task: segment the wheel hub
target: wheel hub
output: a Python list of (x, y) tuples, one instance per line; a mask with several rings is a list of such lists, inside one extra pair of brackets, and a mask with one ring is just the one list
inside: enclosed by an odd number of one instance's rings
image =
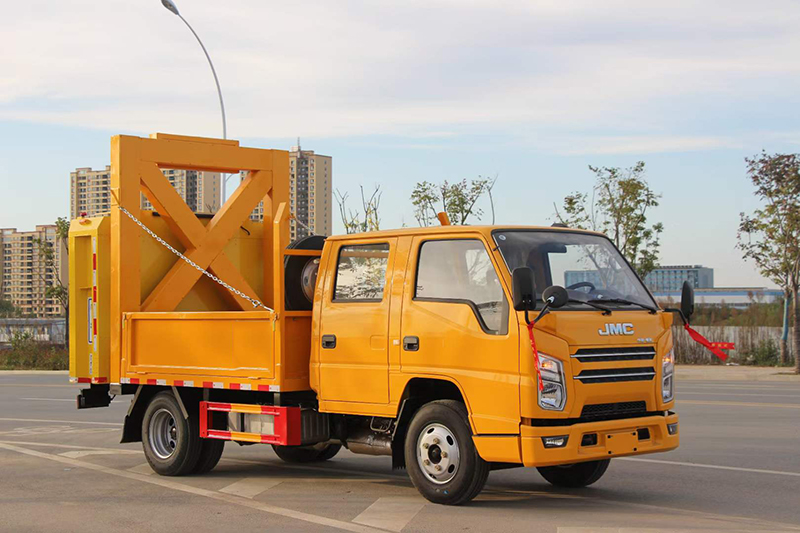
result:
[(159, 409), (153, 416), (150, 422), (148, 434), (152, 449), (157, 457), (163, 460), (168, 459), (175, 451), (177, 444), (178, 436), (178, 432), (174, 417), (167, 409)]
[(460, 450), (454, 433), (445, 426), (438, 423), (432, 423), (425, 427), (418, 438), (417, 447), (417, 458), (420, 469), (431, 482), (438, 484), (443, 484), (452, 480), (457, 473), (460, 461)]

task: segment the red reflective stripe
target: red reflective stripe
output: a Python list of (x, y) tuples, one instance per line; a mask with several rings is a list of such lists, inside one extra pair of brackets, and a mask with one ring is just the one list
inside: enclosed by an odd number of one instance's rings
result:
[(93, 270), (97, 270), (97, 257), (96, 253), (94, 254), (93, 255)]
[(267, 391), (267, 393), (270, 389), (269, 390), (269, 385), (258, 385), (258, 391)]
[(207, 438), (212, 438), (226, 440), (231, 440), (231, 432), (229, 431), (215, 430), (211, 429), (207, 431)]
[(77, 382), (80, 383), (91, 383), (91, 378), (77, 378)]
[(137, 384), (137, 386), (140, 382), (141, 381), (137, 378), (130, 378), (130, 384)]
[(92, 322), (93, 331), (93, 335), (97, 335), (97, 319), (95, 318), (93, 318), (93, 324)]
[(213, 382), (208, 382), (204, 381), (203, 383), (203, 387), (206, 388), (213, 388)]
[(535, 341), (533, 329), (535, 324), (529, 323), (527, 327), (529, 334), (533, 358), (534, 369), (536, 374), (538, 386), (539, 391), (543, 391), (543, 384), (541, 376), (539, 357)]
[(155, 379), (147, 379), (147, 384), (150, 385), (155, 385), (157, 384), (157, 380)]
[[(734, 343), (712, 343), (709, 341), (698, 332), (692, 328), (688, 324), (684, 324), (684, 328), (692, 339), (704, 346), (721, 360), (724, 361), (727, 359), (728, 355), (721, 350), (723, 349), (735, 349)], [(724, 348), (721, 346), (717, 346), (720, 344), (729, 344), (731, 348)]]
[(173, 383), (174, 387), (175, 386), (181, 387), (184, 386), (184, 381), (182, 380), (175, 380)]
[(98, 384), (102, 384), (107, 382), (108, 380), (108, 378), (103, 377), (99, 377), (97, 378), (92, 378), (92, 383)]
[(230, 385), (229, 383), (229, 388), (232, 390), (240, 390), (240, 384), (236, 383), (231, 383)]
[(92, 288), (93, 293), (92, 295), (93, 299), (93, 302), (97, 303), (97, 288), (96, 286)]

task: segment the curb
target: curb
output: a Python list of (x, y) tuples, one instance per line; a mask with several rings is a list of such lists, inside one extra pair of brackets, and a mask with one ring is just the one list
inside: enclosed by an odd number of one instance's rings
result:
[(763, 367), (731, 366), (701, 365), (676, 365), (676, 380), (681, 381), (738, 381), (761, 382), (787, 382), (800, 384), (800, 375), (793, 373), (793, 368)]

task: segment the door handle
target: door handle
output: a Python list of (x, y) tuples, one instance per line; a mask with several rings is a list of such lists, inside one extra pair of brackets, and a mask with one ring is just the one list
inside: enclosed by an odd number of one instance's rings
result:
[(403, 338), (403, 349), (406, 351), (419, 351), (419, 338), (415, 336), (407, 336)]
[(322, 335), (322, 349), (332, 349), (336, 347), (336, 335)]

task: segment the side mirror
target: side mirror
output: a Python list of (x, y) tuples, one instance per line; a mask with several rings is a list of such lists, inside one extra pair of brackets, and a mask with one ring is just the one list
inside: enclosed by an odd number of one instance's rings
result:
[(681, 311), (686, 319), (688, 321), (694, 312), (694, 291), (692, 287), (687, 280), (685, 281), (682, 288), (681, 307)]
[(569, 296), (567, 290), (560, 286), (550, 286), (543, 292), (543, 302), (548, 303), (550, 308), (559, 308), (565, 305), (569, 300)]
[(513, 270), (512, 275), (512, 292), (514, 309), (518, 311), (532, 310), (535, 306), (536, 294), (534, 275), (533, 270), (529, 267), (518, 267)]

